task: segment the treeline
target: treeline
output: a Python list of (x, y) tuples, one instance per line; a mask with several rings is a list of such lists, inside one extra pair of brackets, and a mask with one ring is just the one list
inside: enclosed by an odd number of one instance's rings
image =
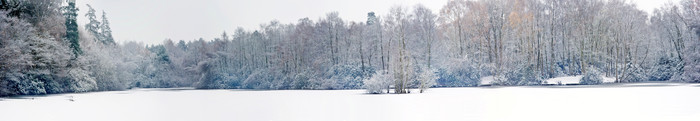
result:
[(436, 86), (478, 86), (481, 77), (494, 76), (496, 85), (540, 85), (545, 79), (563, 76), (584, 75), (589, 70), (614, 79), (619, 82), (662, 81), (698, 82), (697, 51), (698, 37), (698, 2), (686, 0), (677, 5), (668, 4), (658, 9), (650, 15), (639, 9), (632, 3), (620, 0), (479, 0), (475, 1), (451, 0), (440, 10), (438, 15), (422, 5), (409, 7), (395, 6), (384, 17), (370, 12), (366, 21), (356, 22), (343, 20), (336, 11), (316, 20), (304, 18), (295, 23), (285, 24), (274, 21), (263, 24), (256, 30), (238, 29), (231, 34), (224, 32), (221, 37), (209, 41), (201, 40), (175, 42), (168, 40), (164, 44), (176, 67), (198, 81), (195, 86), (199, 88), (303, 89), (348, 89), (359, 88), (375, 74), (384, 73), (395, 88), (412, 88), (421, 87), (421, 75), (431, 75), (423, 72), (433, 72), (437, 79)]
[(0, 53), (0, 96), (127, 89), (134, 87), (169, 87), (192, 86), (203, 89), (353, 89), (366, 88), (371, 93), (389, 93), (391, 88), (396, 93), (408, 93), (410, 88), (420, 88), (421, 92), (428, 87), (479, 86), (481, 77), (494, 76), (494, 85), (540, 85), (545, 79), (563, 76), (599, 74), (603, 76), (616, 78), (616, 82), (660, 81), (700, 82), (699, 49), (700, 3), (690, 0), (683, 0), (679, 5), (669, 4), (657, 9), (650, 15), (636, 7), (633, 3), (617, 0), (478, 0), (474, 1), (452, 0), (436, 13), (422, 5), (410, 6), (394, 6), (384, 15), (368, 12), (367, 21), (356, 22), (343, 20), (337, 12), (331, 12), (318, 19), (303, 18), (288, 24), (272, 21), (261, 25), (259, 29), (253, 30), (238, 29), (211, 40), (173, 41), (167, 38), (162, 45), (144, 45), (132, 42), (118, 44), (113, 40), (105, 11), (99, 20), (95, 10), (89, 6), (85, 15), (90, 20), (83, 27), (76, 24), (77, 9), (71, 0), (65, 7), (60, 0), (35, 1), (31, 0), (2, 0), (0, 22)]

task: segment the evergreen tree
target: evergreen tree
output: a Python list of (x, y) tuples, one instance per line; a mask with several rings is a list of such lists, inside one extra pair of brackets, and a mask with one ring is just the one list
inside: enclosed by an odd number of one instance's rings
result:
[(111, 31), (112, 33), (110, 26), (109, 27), (109, 22), (106, 15), (106, 12), (103, 11), (102, 16), (102, 21), (100, 26), (102, 39), (105, 39), (101, 42), (103, 42), (103, 44), (115, 44), (113, 37)]
[(94, 41), (103, 42), (104, 40), (100, 32), (100, 23), (97, 19), (95, 12), (95, 11), (89, 4), (85, 4), (88, 6), (88, 11), (85, 15), (88, 19), (89, 21), (90, 22), (85, 25), (85, 29), (91, 34), (94, 36)]
[(375, 25), (373, 24), (377, 23), (378, 20), (374, 12), (369, 12), (368, 15), (368, 19), (366, 23), (368, 25)]
[(66, 19), (65, 22), (66, 29), (65, 40), (66, 40), (70, 43), (70, 47), (72, 50), (75, 58), (82, 53), (79, 42), (79, 36), (77, 22), (77, 11), (80, 11), (79, 10), (75, 5), (75, 0), (67, 0), (69, 6), (65, 6), (61, 9), (63, 9), (63, 14)]

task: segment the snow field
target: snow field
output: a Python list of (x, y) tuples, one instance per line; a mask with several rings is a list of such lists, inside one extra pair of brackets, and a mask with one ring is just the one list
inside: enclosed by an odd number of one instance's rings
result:
[(694, 121), (700, 118), (700, 98), (694, 95), (700, 91), (699, 85), (681, 84), (666, 86), (642, 86), (638, 84), (623, 87), (577, 88), (535, 87), (466, 88), (433, 88), (424, 93), (398, 94), (383, 94), (379, 95), (365, 94), (365, 90), (290, 90), (268, 91), (234, 90), (204, 90), (140, 89), (125, 91), (102, 92), (25, 97), (31, 99), (21, 99), (7, 98), (0, 101), (0, 113), (3, 121), (92, 121), (96, 120), (107, 121), (190, 121), (195, 120), (218, 121), (243, 120), (248, 121), (324, 121), (333, 120), (356, 121), (465, 121), (520, 121), (524, 120), (553, 121), (569, 120), (577, 121), (618, 120), (651, 121), (665, 120)]

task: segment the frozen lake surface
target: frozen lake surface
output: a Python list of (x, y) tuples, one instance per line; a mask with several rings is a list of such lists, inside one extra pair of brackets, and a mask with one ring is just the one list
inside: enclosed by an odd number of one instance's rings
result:
[(694, 84), (660, 83), (638, 83), (634, 84), (594, 86), (519, 87), (434, 88), (422, 94), (387, 94), (377, 95), (365, 94), (363, 90), (291, 90), (269, 91), (234, 90), (151, 89), (139, 89), (124, 91), (101, 92), (74, 94), (62, 94), (43, 96), (26, 96), (0, 99), (0, 120), (5, 121), (271, 121), (329, 121), (333, 120), (354, 121), (404, 121), (408, 120), (427, 121), (453, 120), (458, 121), (518, 121), (525, 120), (548, 121), (559, 121), (563, 120), (584, 121), (612, 120), (617, 121), (661, 121), (665, 120), (684, 121), (696, 121), (700, 119), (700, 85)]

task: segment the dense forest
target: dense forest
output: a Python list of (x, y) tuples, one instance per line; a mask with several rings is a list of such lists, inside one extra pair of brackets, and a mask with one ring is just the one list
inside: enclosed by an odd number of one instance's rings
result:
[[(564, 76), (581, 75), (597, 75), (615, 78), (617, 83), (651, 81), (700, 82), (700, 2), (693, 0), (683, 0), (678, 4), (667, 4), (650, 13), (638, 9), (633, 3), (622, 0), (450, 0), (441, 10), (433, 11), (422, 5), (408, 6), (393, 6), (384, 16), (369, 11), (366, 21), (344, 21), (338, 12), (331, 12), (318, 19), (302, 18), (295, 23), (265, 22), (257, 30), (236, 29), (212, 40), (165, 40), (160, 45), (146, 45), (135, 42), (117, 42), (112, 36), (106, 12), (99, 13), (92, 7), (78, 9), (74, 0), (0, 0), (0, 96), (117, 90), (137, 88), (194, 87), (202, 89), (367, 89), (371, 93), (382, 93), (392, 89), (397, 93), (407, 93), (410, 88), (446, 87), (478, 86), (481, 77), (494, 76), (494, 85), (512, 86), (527, 85), (540, 85), (544, 79)], [(76, 16), (87, 16), (88, 24), (78, 25)], [(79, 10), (87, 11), (86, 15), (77, 15)]]

